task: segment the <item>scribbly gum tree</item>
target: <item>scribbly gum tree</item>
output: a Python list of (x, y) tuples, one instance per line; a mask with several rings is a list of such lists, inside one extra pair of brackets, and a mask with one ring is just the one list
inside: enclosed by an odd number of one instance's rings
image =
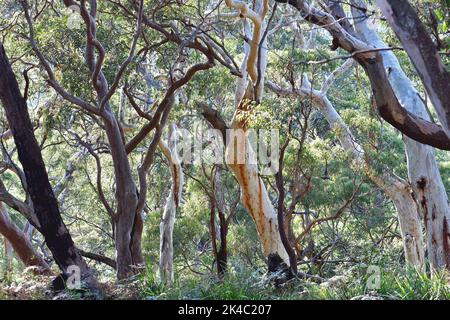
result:
[[(245, 139), (237, 142), (232, 138), (227, 141), (226, 157), (228, 165), (235, 175), (240, 185), (242, 192), (242, 203), (254, 220), (267, 260), (268, 272), (285, 271), (291, 272), (291, 268), (295, 268), (292, 264), (282, 239), (280, 232), (284, 232), (284, 226), (280, 226), (275, 209), (270, 199), (264, 182), (259, 174), (257, 163), (251, 163), (248, 158), (244, 160), (234, 159), (234, 155), (249, 155), (250, 145), (246, 136)], [(248, 5), (243, 2), (230, 0), (225, 2), (229, 8), (239, 11), (244, 20), (244, 26), (245, 34), (249, 34), (247, 19), (252, 22), (253, 30), (248, 45), (245, 45), (245, 57), (241, 66), (242, 79), (238, 80), (235, 94), (236, 110), (232, 120), (230, 128), (237, 132), (241, 129), (244, 134), (247, 130), (246, 115), (261, 99), (263, 94), (263, 86), (268, 52), (265, 37), (268, 33), (265, 29), (265, 19), (268, 12), (268, 1), (266, 0), (256, 2), (255, 9), (250, 9)]]
[[(450, 169), (449, 104), (448, 5), (443, 1), (365, 0), (107, 0), (21, 1), (0, 0), (0, 103), (0, 296), (9, 295), (22, 280), (43, 286), (51, 275), (55, 292), (65, 289), (78, 270), (83, 289), (74, 296), (128, 298), (236, 298), (286, 297), (299, 298), (353, 298), (353, 293), (397, 298), (449, 297), (448, 270), (450, 263), (450, 210), (449, 205)], [(368, 288), (366, 280), (373, 266), (381, 271), (382, 290)], [(333, 278), (342, 279), (343, 289), (333, 284)], [(72, 297), (66, 290), (58, 298)]]
[[(351, 53), (354, 58), (364, 69), (370, 81), (377, 110), (380, 116), (402, 132), (405, 136), (406, 153), (408, 157), (408, 172), (411, 185), (414, 192), (414, 202), (420, 207), (420, 211), (426, 230), (427, 253), (433, 268), (441, 268), (447, 266), (449, 237), (448, 228), (448, 219), (449, 209), (448, 200), (434, 156), (433, 149), (425, 144), (448, 150), (446, 145), (449, 140), (446, 131), (446, 121), (442, 111), (442, 99), (435, 95), (433, 104), (442, 121), (443, 127), (432, 122), (424, 105), (410, 81), (404, 73), (394, 55), (378, 37), (376, 33), (366, 26), (365, 2), (361, 1), (352, 1), (352, 9), (356, 33), (352, 26), (338, 21), (344, 13), (340, 5), (333, 1), (333, 5), (328, 11), (324, 11), (304, 1), (288, 2), (298, 10), (306, 20), (327, 30), (333, 38), (333, 49), (341, 48)], [(436, 81), (439, 87), (446, 85), (448, 73), (443, 66), (441, 59), (437, 53), (433, 55), (433, 65), (441, 65), (440, 71), (431, 79), (426, 76), (427, 72), (418, 61), (430, 53), (425, 51), (411, 57), (422, 78), (426, 77), (429, 81), (424, 87), (430, 87), (430, 81)], [(399, 37), (402, 37), (401, 23), (391, 16), (389, 19)], [(384, 13), (390, 16), (392, 12), (388, 5), (389, 1), (377, 1)], [(406, 201), (410, 196), (410, 192), (406, 192), (404, 201), (400, 199), (397, 208), (410, 208)], [(422, 37), (428, 37), (418, 19), (413, 23), (422, 33)], [(415, 43), (408, 43), (411, 51), (417, 44), (417, 38)], [(402, 192), (394, 192), (393, 197), (399, 197)], [(411, 10), (404, 0), (405, 10)], [(426, 140), (436, 134), (432, 142)], [(440, 138), (443, 144), (436, 143)], [(401, 15), (399, 10), (395, 15)], [(411, 131), (412, 127), (417, 128)]]
[[(45, 77), (52, 88), (73, 107), (81, 110), (95, 121), (106, 136), (108, 152), (112, 161), (114, 172), (114, 204), (108, 201), (102, 189), (101, 174), (97, 174), (97, 189), (102, 204), (113, 223), (113, 231), (116, 250), (117, 279), (126, 279), (141, 269), (144, 262), (141, 249), (144, 212), (147, 197), (147, 174), (153, 162), (155, 152), (165, 125), (174, 102), (177, 90), (189, 82), (196, 73), (211, 68), (214, 64), (215, 59), (225, 63), (206, 40), (200, 42), (194, 31), (187, 30), (195, 35), (186, 38), (173, 24), (160, 24), (150, 19), (144, 12), (144, 1), (133, 1), (126, 5), (116, 4), (121, 13), (128, 18), (127, 22), (132, 26), (133, 31), (125, 58), (112, 68), (115, 70), (110, 80), (105, 74), (108, 51), (99, 39), (97, 29), (99, 10), (97, 1), (64, 1), (65, 7), (73, 7), (79, 10), (85, 38), (84, 66), (88, 69), (89, 83), (88, 94), (83, 97), (79, 97), (67, 91), (57, 78), (51, 64), (41, 50), (40, 45), (35, 36), (34, 19), (39, 18), (30, 14), (30, 10), (34, 12), (37, 8), (29, 6), (26, 0), (22, 2), (29, 33), (29, 41), (34, 53), (45, 72)], [(145, 38), (144, 33), (161, 36), (161, 46), (167, 42), (181, 47), (175, 62), (167, 69), (167, 88), (161, 92), (162, 96), (152, 113), (143, 112), (149, 107), (142, 108), (134, 101), (129, 100), (135, 113), (133, 116), (137, 125), (133, 131), (125, 127), (124, 123), (116, 113), (112, 100), (120, 86), (130, 74), (129, 68), (133, 61), (137, 59), (137, 46), (143, 46), (139, 53), (145, 55), (152, 45), (145, 42), (139, 43), (140, 37)], [(131, 159), (133, 151), (144, 142), (152, 131), (153, 136), (137, 168), (132, 167)], [(204, 60), (197, 60), (184, 68), (180, 68), (180, 60), (187, 61), (189, 50), (198, 51)], [(91, 152), (96, 159), (98, 172), (101, 172), (101, 160), (95, 152)], [(81, 145), (86, 146), (86, 141), (78, 141)], [(133, 93), (126, 95), (132, 99)], [(134, 172), (136, 168), (137, 178), (136, 180)], [(132, 136), (126, 135), (131, 131)]]

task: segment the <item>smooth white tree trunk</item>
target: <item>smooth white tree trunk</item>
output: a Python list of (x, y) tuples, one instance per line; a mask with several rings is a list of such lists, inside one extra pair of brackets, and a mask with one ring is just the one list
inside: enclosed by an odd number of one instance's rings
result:
[[(434, 151), (432, 147), (417, 142), (405, 136), (404, 140), (407, 159), (409, 180), (419, 203), (421, 215), (424, 221), (426, 232), (427, 254), (433, 268), (450, 267), (450, 209), (446, 192), (439, 170)], [(385, 50), (380, 52), (383, 58), (383, 63), (386, 69), (389, 81), (400, 103), (410, 112), (428, 121), (430, 117), (422, 99), (409, 78), (405, 74), (393, 52)], [(360, 10), (352, 8), (355, 19), (355, 28), (358, 34), (368, 43), (377, 48), (383, 48), (388, 47), (380, 38), (375, 30), (368, 25), (368, 19)], [(359, 1), (353, 1), (360, 5)]]
[(167, 144), (161, 139), (159, 143), (159, 146), (167, 160), (169, 165), (172, 178), (172, 185), (168, 197), (167, 197), (162, 219), (160, 225), (160, 253), (159, 270), (161, 282), (169, 285), (173, 284), (174, 280), (173, 255), (173, 232), (176, 215), (176, 211), (179, 205), (182, 194), (183, 180), (184, 180), (182, 167), (177, 150), (177, 128), (175, 124), (172, 124), (169, 136), (169, 140)]
[(386, 171), (381, 174), (377, 173), (364, 158), (364, 153), (351, 134), (350, 130), (340, 117), (326, 96), (323, 99), (323, 104), (319, 104), (320, 109), (332, 128), (340, 129), (338, 136), (342, 146), (346, 150), (351, 152), (355, 158), (354, 167), (367, 174), (371, 181), (386, 193), (392, 201), (397, 211), (404, 248), (406, 261), (415, 266), (423, 267), (424, 257), (422, 231), (419, 212), (418, 213), (417, 204), (408, 183), (402, 179)]
[[(304, 77), (301, 87), (297, 88), (294, 92), (282, 89), (269, 81), (268, 87), (279, 95), (286, 96), (291, 96), (312, 101), (313, 105), (323, 114), (329, 124), (331, 129), (335, 131), (343, 149), (347, 151), (352, 157), (352, 165), (353, 169), (367, 175), (373, 183), (385, 192), (394, 204), (397, 211), (403, 242), (406, 261), (412, 265), (422, 268), (424, 264), (423, 238), (418, 207), (409, 184), (405, 181), (386, 170), (380, 174), (379, 172), (375, 171), (365, 157), (364, 151), (355, 139), (350, 130), (329, 100), (326, 95), (327, 90), (331, 84), (332, 80), (336, 75), (334, 71), (325, 81), (321, 91), (313, 89), (306, 76)], [(342, 67), (338, 69), (340, 73), (350, 66), (350, 62), (346, 62)]]

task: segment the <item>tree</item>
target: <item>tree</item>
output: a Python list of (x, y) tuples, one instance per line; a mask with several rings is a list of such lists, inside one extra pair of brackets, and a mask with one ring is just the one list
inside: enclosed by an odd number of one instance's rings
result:
[(167, 160), (169, 165), (172, 178), (172, 185), (168, 196), (167, 197), (163, 215), (160, 225), (160, 251), (159, 270), (161, 281), (170, 286), (174, 281), (173, 258), (173, 231), (175, 220), (176, 212), (181, 200), (184, 177), (183, 172), (178, 154), (176, 141), (178, 138), (177, 126), (173, 123), (169, 135), (169, 140), (167, 144), (161, 139), (159, 143), (159, 146)]
[[(185, 45), (184, 39), (177, 33), (171, 33), (163, 26), (150, 20), (143, 14), (144, 8), (143, 1), (132, 3), (131, 8), (119, 6), (137, 25), (130, 47), (128, 55), (118, 68), (113, 81), (110, 85), (102, 69), (105, 56), (105, 49), (98, 40), (96, 32), (97, 1), (92, 1), (88, 11), (85, 0), (78, 5), (75, 1), (68, 0), (63, 2), (67, 7), (72, 6), (78, 7), (86, 28), (86, 47), (85, 62), (89, 70), (92, 83), (92, 88), (96, 94), (96, 105), (73, 95), (66, 91), (57, 80), (51, 66), (38, 47), (34, 34), (33, 22), (28, 11), (30, 9), (26, 1), (22, 1), (30, 35), (29, 41), (34, 52), (47, 75), (49, 84), (63, 98), (92, 117), (99, 117), (103, 123), (102, 128), (106, 134), (108, 140), (111, 157), (114, 165), (114, 174), (116, 189), (115, 194), (117, 206), (116, 211), (107, 201), (102, 201), (114, 225), (114, 230), (117, 260), (117, 276), (119, 280), (129, 278), (144, 262), (141, 250), (141, 239), (143, 227), (143, 212), (145, 205), (147, 190), (147, 173), (153, 161), (155, 151), (174, 101), (174, 96), (177, 90), (188, 82), (197, 72), (211, 68), (217, 55), (210, 46), (200, 43), (197, 39), (189, 40), (187, 46), (199, 51), (206, 57), (208, 61), (195, 64), (179, 77), (172, 76), (174, 70), (170, 70), (170, 84), (156, 110), (150, 120), (143, 117), (147, 122), (127, 143), (125, 139), (124, 130), (110, 104), (110, 99), (114, 94), (128, 66), (135, 57), (137, 43), (144, 25), (149, 28), (161, 34), (165, 39), (179, 45)], [(139, 189), (136, 185), (130, 164), (129, 155), (147, 136), (153, 129), (155, 133), (142, 163), (138, 170)], [(142, 116), (141, 109), (136, 108), (137, 115)]]
[[(352, 65), (352, 60), (349, 60), (327, 77), (320, 91), (312, 88), (310, 83), (306, 76), (302, 81), (303, 84), (301, 88), (291, 91), (281, 88), (273, 83), (269, 82), (269, 88), (277, 94), (281, 96), (291, 96), (302, 99), (310, 99), (324, 116), (332, 129), (338, 132), (338, 138), (342, 148), (346, 150), (351, 155), (352, 161), (352, 168), (368, 176), (370, 180), (387, 194), (395, 205), (399, 220), (406, 260), (411, 264), (420, 268), (424, 267), (425, 252), (423, 244), (422, 229), (416, 199), (412, 194), (409, 184), (403, 179), (393, 174), (385, 167), (381, 173), (374, 167), (364, 150), (358, 143), (348, 127), (342, 119), (327, 97), (327, 92), (336, 78)], [(312, 222), (305, 229), (298, 237), (300, 238), (316, 223)]]
[(39, 224), (35, 226), (44, 236), (48, 246), (65, 279), (72, 275), (71, 267), (75, 266), (79, 268), (81, 278), (92, 292), (99, 295), (98, 285), (95, 278), (75, 246), (67, 228), (61, 218), (57, 201), (50, 185), (38, 143), (34, 135), (25, 100), (22, 96), (15, 76), (12, 70), (2, 44), (0, 42), (0, 96), (18, 152), (19, 159), (22, 165), (27, 183), (27, 190), (30, 195), (34, 210)]
[[(247, 128), (244, 116), (251, 108), (253, 103), (259, 103), (263, 94), (264, 77), (267, 60), (267, 52), (264, 31), (266, 27), (264, 20), (268, 10), (268, 0), (260, 1), (254, 12), (244, 2), (226, 1), (227, 6), (240, 12), (241, 16), (253, 22), (253, 31), (249, 45), (245, 47), (246, 52), (241, 68), (242, 77), (237, 82), (235, 94), (236, 111), (233, 117), (230, 128), (238, 132), (236, 148), (235, 145), (235, 137), (223, 135), (224, 141), (226, 141), (226, 152), (228, 160), (227, 164), (233, 172), (240, 185), (242, 193), (242, 202), (255, 222), (267, 259), (269, 273), (282, 270), (290, 272), (295, 269), (295, 258), (289, 255), (280, 233), (284, 231), (283, 227), (279, 225), (277, 215), (269, 197), (264, 183), (258, 172), (258, 166), (246, 160), (242, 162), (234, 156), (238, 154), (248, 156), (249, 141), (245, 135)], [(244, 19), (244, 34), (249, 35), (249, 25)], [(220, 122), (214, 120), (211, 124), (217, 129), (224, 129), (216, 125)]]
[[(449, 255), (449, 241), (448, 227), (450, 216), (450, 210), (448, 199), (435, 156), (435, 151), (431, 147), (423, 145), (405, 136), (404, 140), (406, 155), (408, 159), (408, 173), (410, 182), (418, 201), (425, 227), (428, 256), (432, 267), (437, 269), (450, 266)], [(388, 78), (396, 95), (408, 111), (428, 121), (431, 120), (424, 103), (411, 81), (405, 74), (392, 51), (385, 51), (380, 53), (383, 58), (383, 63), (388, 74)], [(367, 16), (360, 10), (353, 8), (353, 16), (356, 22), (355, 27), (362, 38), (368, 43), (378, 48), (386, 47), (385, 43), (381, 40), (376, 32), (367, 26)], [(364, 8), (365, 4), (361, 1), (354, 1), (355, 7)]]
[[(383, 67), (382, 60), (379, 49), (375, 49), (346, 31), (334, 18), (331, 14), (322, 11), (310, 5), (304, 1), (292, 1), (280, 0), (281, 3), (287, 2), (297, 9), (307, 21), (322, 27), (328, 31), (333, 37), (333, 49), (340, 47), (350, 53), (355, 59), (364, 69), (370, 80), (376, 103), (377, 110), (381, 117), (410, 138), (422, 143), (446, 150), (450, 150), (450, 140), (445, 131), (438, 125), (423, 119), (407, 111), (399, 102), (387, 78), (387, 75)], [(392, 48), (382, 48), (382, 50), (392, 50)]]
[(395, 1), (379, 0), (376, 2), (408, 54), (426, 89), (434, 106), (441, 124), (448, 136), (450, 136), (450, 99), (448, 93), (450, 89), (450, 74), (444, 65), (436, 47), (417, 14), (407, 0)]
[[(35, 271), (62, 269), (63, 275), (52, 282), (54, 289), (62, 289), (80, 268), (85, 286), (100, 294), (94, 275), (100, 274), (106, 294), (119, 298), (152, 297), (159, 299), (179, 294), (185, 298), (264, 297), (314, 298), (323, 297), (349, 298), (367, 293), (367, 278), (376, 266), (383, 270), (383, 297), (447, 297), (449, 203), (447, 190), (450, 186), (449, 138), (439, 108), (444, 109), (447, 91), (441, 85), (448, 68), (447, 13), (438, 8), (442, 1), (416, 3), (378, 1), (379, 6), (359, 0), (290, 1), (266, 0), (247, 1), (69, 0), (58, 2), (21, 0), (1, 2), (0, 35), (8, 56), (0, 55), (0, 97), (4, 107), (0, 111), (0, 247), (0, 268), (5, 271), (0, 283), (0, 295), (35, 298), (36, 289), (47, 281), (38, 274), (20, 274), (30, 264)], [(83, 291), (57, 293), (57, 298), (85, 296)], [(426, 82), (442, 87), (432, 100)], [(340, 281), (355, 284), (350, 292), (333, 285)], [(286, 282), (281, 293), (271, 288)], [(417, 38), (406, 36), (404, 30), (413, 30)], [(305, 292), (303, 279), (311, 279)]]
[(51, 274), (50, 268), (43, 258), (33, 247), (30, 240), (25, 233), (21, 230), (12, 222), (4, 205), (0, 202), (0, 232), (11, 247), (16, 253), (25, 266), (33, 266), (37, 267), (36, 272), (39, 273), (44, 273)]

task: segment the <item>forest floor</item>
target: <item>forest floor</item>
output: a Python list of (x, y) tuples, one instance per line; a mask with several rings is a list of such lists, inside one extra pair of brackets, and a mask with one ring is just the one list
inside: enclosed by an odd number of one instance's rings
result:
[[(296, 279), (277, 287), (256, 273), (237, 273), (229, 274), (222, 280), (213, 277), (198, 279), (178, 279), (172, 287), (166, 287), (153, 280), (153, 276), (142, 275), (127, 283), (118, 285), (112, 280), (101, 284), (105, 295), (103, 299), (112, 300), (134, 299), (153, 300), (180, 299), (189, 300), (193, 299), (222, 300), (239, 300), (243, 299), (256, 300), (365, 300), (430, 300), (441, 299), (450, 300), (450, 275), (446, 272), (441, 272), (431, 275), (409, 269), (402, 272), (383, 273), (379, 278), (363, 276), (359, 277), (351, 274), (335, 276), (320, 283), (307, 280)], [(47, 289), (52, 277), (38, 276), (26, 273), (19, 279), (7, 285), (0, 282), (0, 299), (15, 299), (19, 300), (38, 299), (48, 300), (77, 299), (83, 299), (81, 292), (67, 291), (54, 296)]]

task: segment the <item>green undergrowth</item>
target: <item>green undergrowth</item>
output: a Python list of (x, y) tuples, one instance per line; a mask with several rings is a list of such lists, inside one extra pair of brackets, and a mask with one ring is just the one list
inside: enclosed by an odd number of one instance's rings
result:
[(410, 267), (395, 269), (380, 269), (377, 273), (363, 265), (341, 276), (336, 276), (326, 279), (320, 283), (309, 280), (294, 279), (280, 287), (276, 287), (265, 279), (261, 272), (230, 272), (221, 280), (213, 276), (204, 276), (196, 278), (178, 278), (172, 286), (164, 286), (154, 277), (154, 273), (144, 275), (141, 288), (141, 299), (167, 299), (236, 300), (246, 299), (253, 300), (271, 299), (306, 300), (336, 300), (356, 299), (410, 300), (425, 300), (450, 299), (449, 274), (444, 271), (436, 272), (432, 275), (422, 272)]

